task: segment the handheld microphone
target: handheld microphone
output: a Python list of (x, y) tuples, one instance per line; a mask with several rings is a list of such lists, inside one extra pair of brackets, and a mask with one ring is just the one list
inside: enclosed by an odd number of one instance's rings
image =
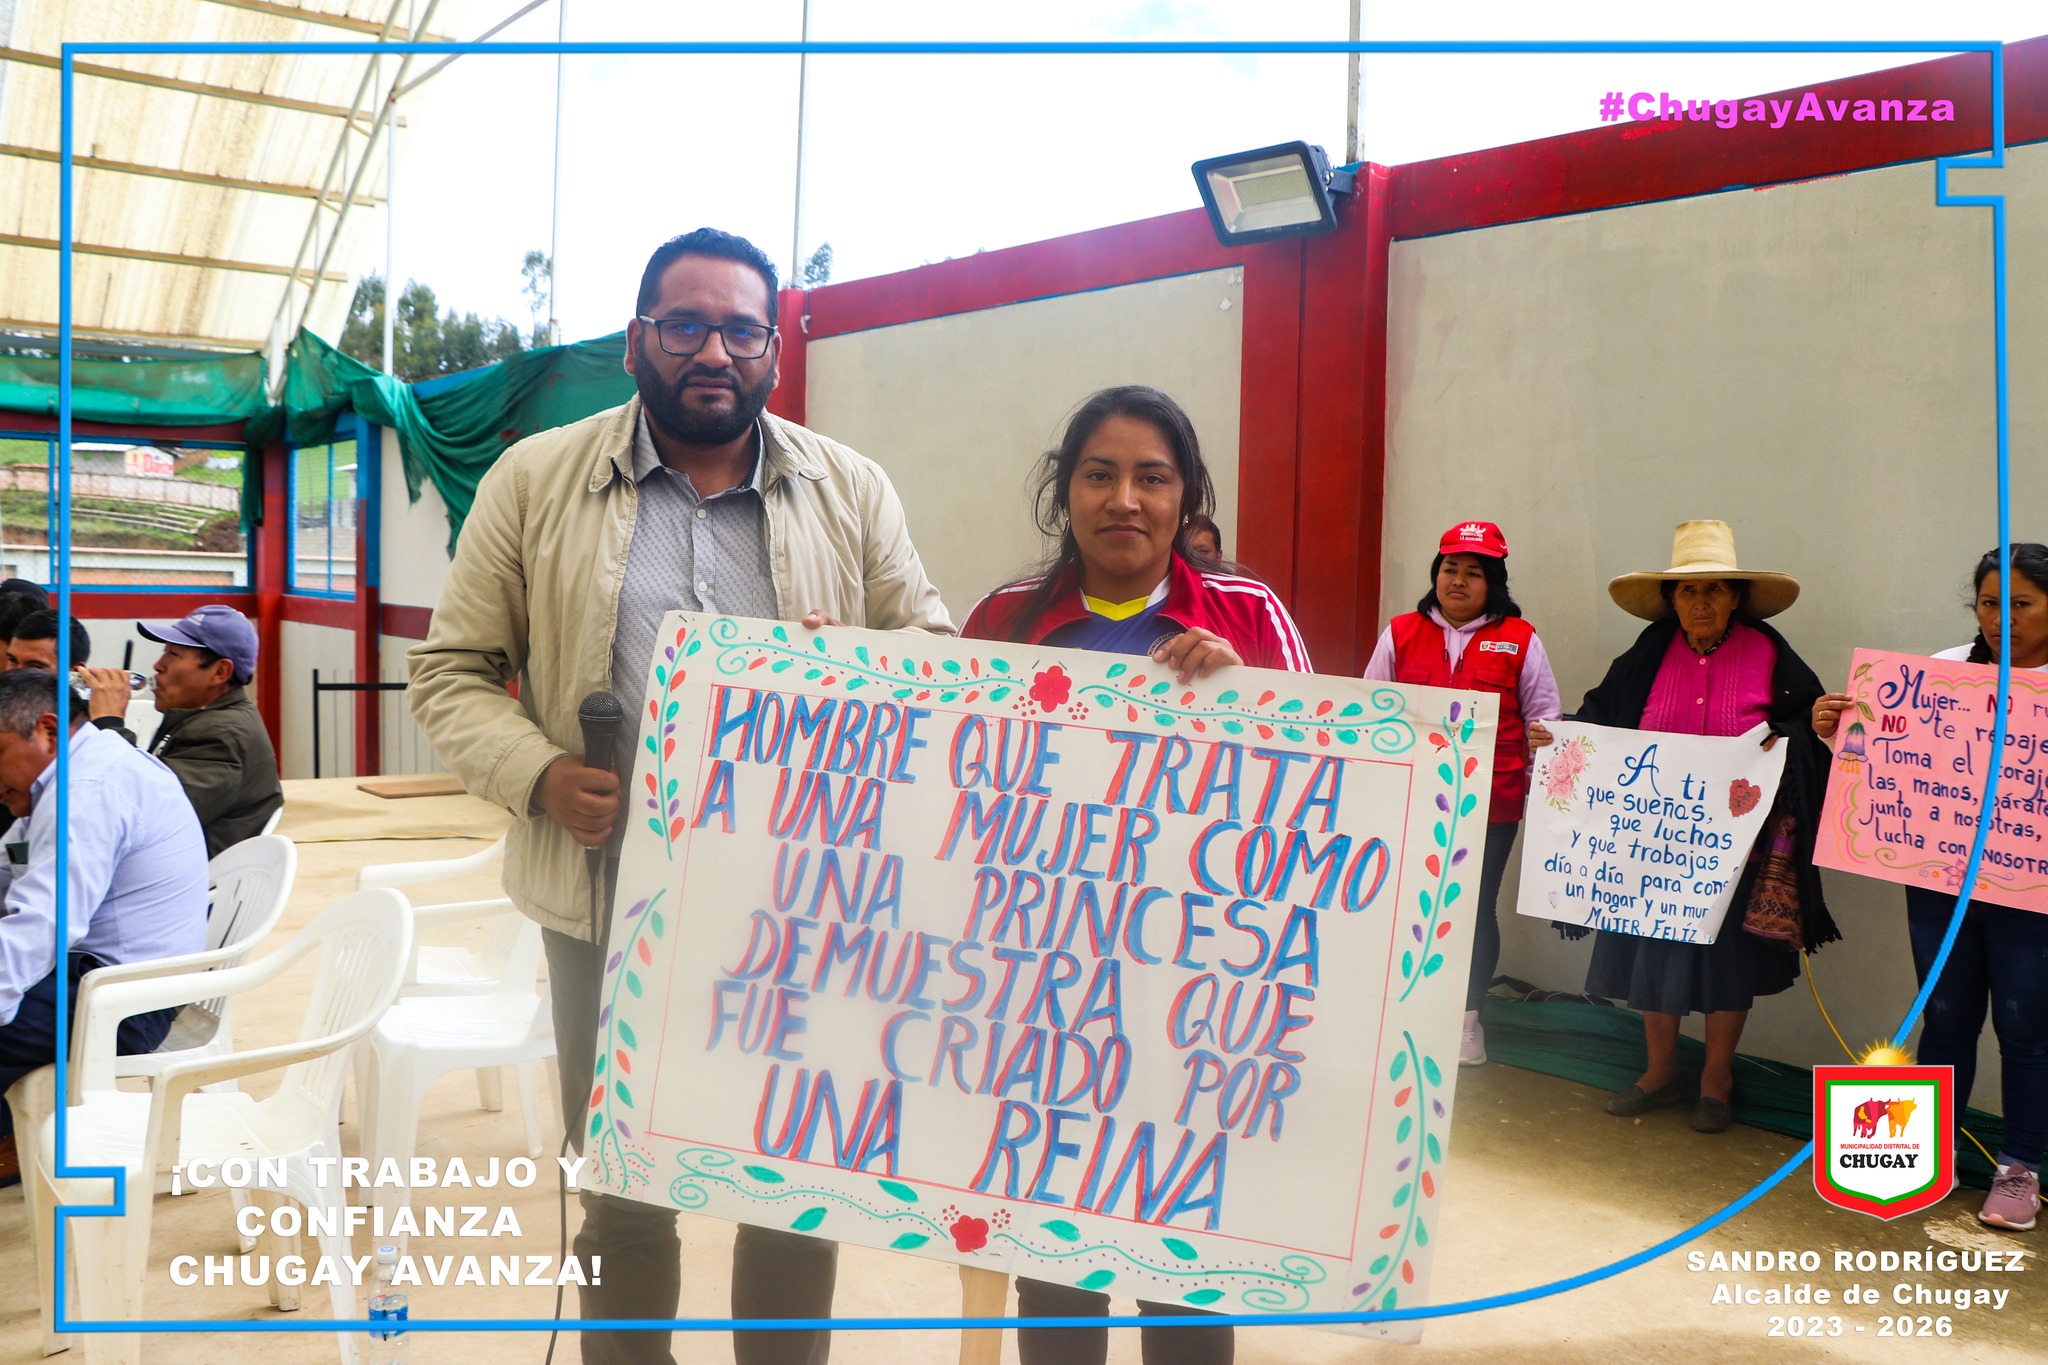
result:
[[(613, 772), (618, 738), (624, 719), (623, 706), (616, 696), (605, 690), (597, 690), (588, 694), (579, 705), (578, 718), (584, 745), (584, 764)], [(599, 905), (602, 896), (603, 850), (602, 846), (586, 849), (586, 867), (592, 882), (592, 943), (601, 953), (604, 943), (600, 936)]]
[(623, 706), (616, 696), (604, 689), (587, 694), (579, 706), (578, 717), (584, 744), (584, 764), (613, 771), (617, 739), (624, 720)]

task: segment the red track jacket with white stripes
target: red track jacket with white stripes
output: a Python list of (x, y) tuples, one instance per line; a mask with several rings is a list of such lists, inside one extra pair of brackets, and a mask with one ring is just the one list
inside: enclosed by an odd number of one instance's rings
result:
[[(1306, 649), (1286, 608), (1268, 586), (1251, 578), (1204, 572), (1175, 553), (1171, 558), (1167, 595), (1158, 615), (1181, 627), (1206, 629), (1228, 641), (1247, 665), (1302, 673), (1313, 672)], [(965, 638), (1010, 639), (1037, 580), (1026, 580), (996, 589), (975, 605), (960, 634)], [(1084, 617), (1086, 610), (1077, 580), (1055, 597), (1023, 643), (1036, 644), (1061, 625)]]

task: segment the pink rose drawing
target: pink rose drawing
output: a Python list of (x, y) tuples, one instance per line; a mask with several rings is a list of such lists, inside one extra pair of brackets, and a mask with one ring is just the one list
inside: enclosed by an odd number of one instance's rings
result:
[(1757, 786), (1742, 778), (1737, 778), (1731, 782), (1729, 790), (1729, 808), (1731, 815), (1739, 818), (1747, 814), (1757, 806), (1761, 798), (1761, 791)]
[(1045, 711), (1050, 712), (1065, 704), (1071, 694), (1072, 680), (1059, 665), (1036, 673), (1028, 694)]
[(1590, 740), (1582, 736), (1555, 747), (1543, 771), (1545, 801), (1559, 811), (1568, 811), (1576, 793), (1578, 779), (1586, 769), (1588, 753), (1592, 747)]

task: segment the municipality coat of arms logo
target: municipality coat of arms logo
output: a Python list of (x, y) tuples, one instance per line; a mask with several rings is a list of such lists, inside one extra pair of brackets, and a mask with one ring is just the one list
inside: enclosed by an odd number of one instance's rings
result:
[(1933, 1206), (1949, 1194), (1953, 1177), (1955, 1119), (1952, 1068), (1928, 1066), (1822, 1066), (1814, 1070), (1814, 1182), (1820, 1197), (1834, 1205), (1889, 1220)]

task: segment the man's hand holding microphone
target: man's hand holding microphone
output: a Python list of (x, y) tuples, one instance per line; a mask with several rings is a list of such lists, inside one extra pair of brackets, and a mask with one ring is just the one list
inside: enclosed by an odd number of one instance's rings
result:
[(620, 813), (621, 785), (619, 778), (607, 767), (592, 766), (574, 755), (562, 754), (544, 770), (535, 791), (535, 802), (542, 813), (567, 831), (578, 844), (595, 850), (605, 843)]

